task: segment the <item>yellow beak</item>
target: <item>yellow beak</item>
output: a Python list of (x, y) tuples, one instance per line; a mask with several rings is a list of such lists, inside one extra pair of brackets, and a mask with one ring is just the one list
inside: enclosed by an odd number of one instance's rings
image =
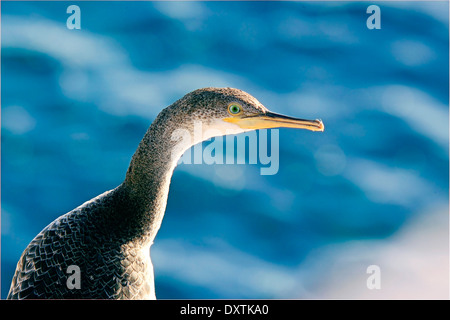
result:
[(313, 131), (324, 131), (324, 126), (321, 120), (308, 120), (290, 117), (270, 112), (265, 112), (267, 113), (241, 117), (237, 116), (222, 119), (227, 122), (233, 123), (244, 129), (262, 129), (279, 128), (283, 127), (288, 128), (294, 128), (305, 129)]

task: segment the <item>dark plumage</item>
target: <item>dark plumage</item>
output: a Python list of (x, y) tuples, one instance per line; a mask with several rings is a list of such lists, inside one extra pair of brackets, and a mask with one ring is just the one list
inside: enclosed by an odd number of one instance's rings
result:
[[(196, 143), (214, 136), (231, 133), (237, 133), (256, 129), (255, 121), (262, 117), (274, 116), (254, 98), (241, 90), (228, 88), (205, 88), (191, 92), (162, 111), (149, 128), (133, 156), (124, 180), (118, 187), (102, 194), (58, 218), (41, 231), (31, 242), (24, 251), (18, 263), (7, 299), (45, 298), (122, 299), (155, 299), (153, 271), (150, 255), (150, 247), (160, 227), (165, 211), (171, 177), (178, 160), (187, 149)], [(192, 134), (194, 129), (194, 121), (201, 121), (204, 130), (212, 128), (220, 130), (213, 134), (205, 134), (200, 139), (181, 142), (173, 137), (175, 130), (182, 129)], [(68, 272), (69, 266), (78, 266), (80, 273), (80, 288), (71, 288), (68, 282), (72, 273)], [(302, 120), (302, 128), (318, 131), (324, 130), (321, 121)], [(231, 102), (237, 102), (243, 109), (239, 116), (231, 115), (228, 109)], [(293, 126), (293, 118), (284, 117), (278, 126)]]

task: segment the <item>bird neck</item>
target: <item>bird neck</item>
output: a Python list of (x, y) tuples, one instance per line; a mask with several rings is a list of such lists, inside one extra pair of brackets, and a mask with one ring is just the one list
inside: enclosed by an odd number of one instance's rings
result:
[(155, 120), (149, 128), (140, 143), (131, 161), (124, 181), (121, 187), (126, 190), (128, 201), (131, 205), (131, 210), (127, 210), (127, 221), (133, 224), (133, 230), (136, 230), (136, 237), (144, 236), (147, 240), (152, 241), (156, 235), (161, 225), (166, 207), (171, 177), (179, 159), (182, 155), (192, 144), (188, 143), (181, 145), (172, 138), (174, 129), (178, 126), (169, 122), (162, 112)]

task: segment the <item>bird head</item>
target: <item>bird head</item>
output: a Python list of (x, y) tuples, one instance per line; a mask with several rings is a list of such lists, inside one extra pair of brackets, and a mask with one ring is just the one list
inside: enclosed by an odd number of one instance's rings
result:
[(321, 120), (309, 120), (291, 117), (271, 112), (265, 107), (255, 98), (249, 94), (241, 90), (232, 88), (202, 88), (194, 91), (186, 95), (176, 103), (178, 108), (182, 109), (183, 127), (189, 127), (191, 131), (195, 129), (195, 123), (201, 127), (201, 133), (194, 142), (195, 143), (217, 136), (240, 133), (259, 129), (282, 128), (282, 127), (304, 129), (314, 131), (324, 131), (324, 126)]

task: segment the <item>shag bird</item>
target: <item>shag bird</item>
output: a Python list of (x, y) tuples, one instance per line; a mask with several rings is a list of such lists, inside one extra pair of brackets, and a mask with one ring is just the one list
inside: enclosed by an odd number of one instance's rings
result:
[[(145, 134), (132, 158), (124, 180), (119, 186), (96, 197), (56, 219), (41, 231), (26, 248), (20, 256), (7, 299), (65, 299), (155, 299), (153, 267), (150, 257), (150, 248), (163, 220), (167, 201), (171, 177), (179, 159), (188, 148), (202, 141), (217, 136), (240, 133), (252, 130), (284, 127), (323, 131), (324, 126), (321, 120), (305, 120), (272, 113), (252, 96), (238, 89), (228, 88), (202, 88), (189, 93), (160, 112)], [(191, 134), (191, 139), (177, 139), (176, 130), (184, 130)], [(202, 134), (194, 134), (195, 122), (201, 122)]]

